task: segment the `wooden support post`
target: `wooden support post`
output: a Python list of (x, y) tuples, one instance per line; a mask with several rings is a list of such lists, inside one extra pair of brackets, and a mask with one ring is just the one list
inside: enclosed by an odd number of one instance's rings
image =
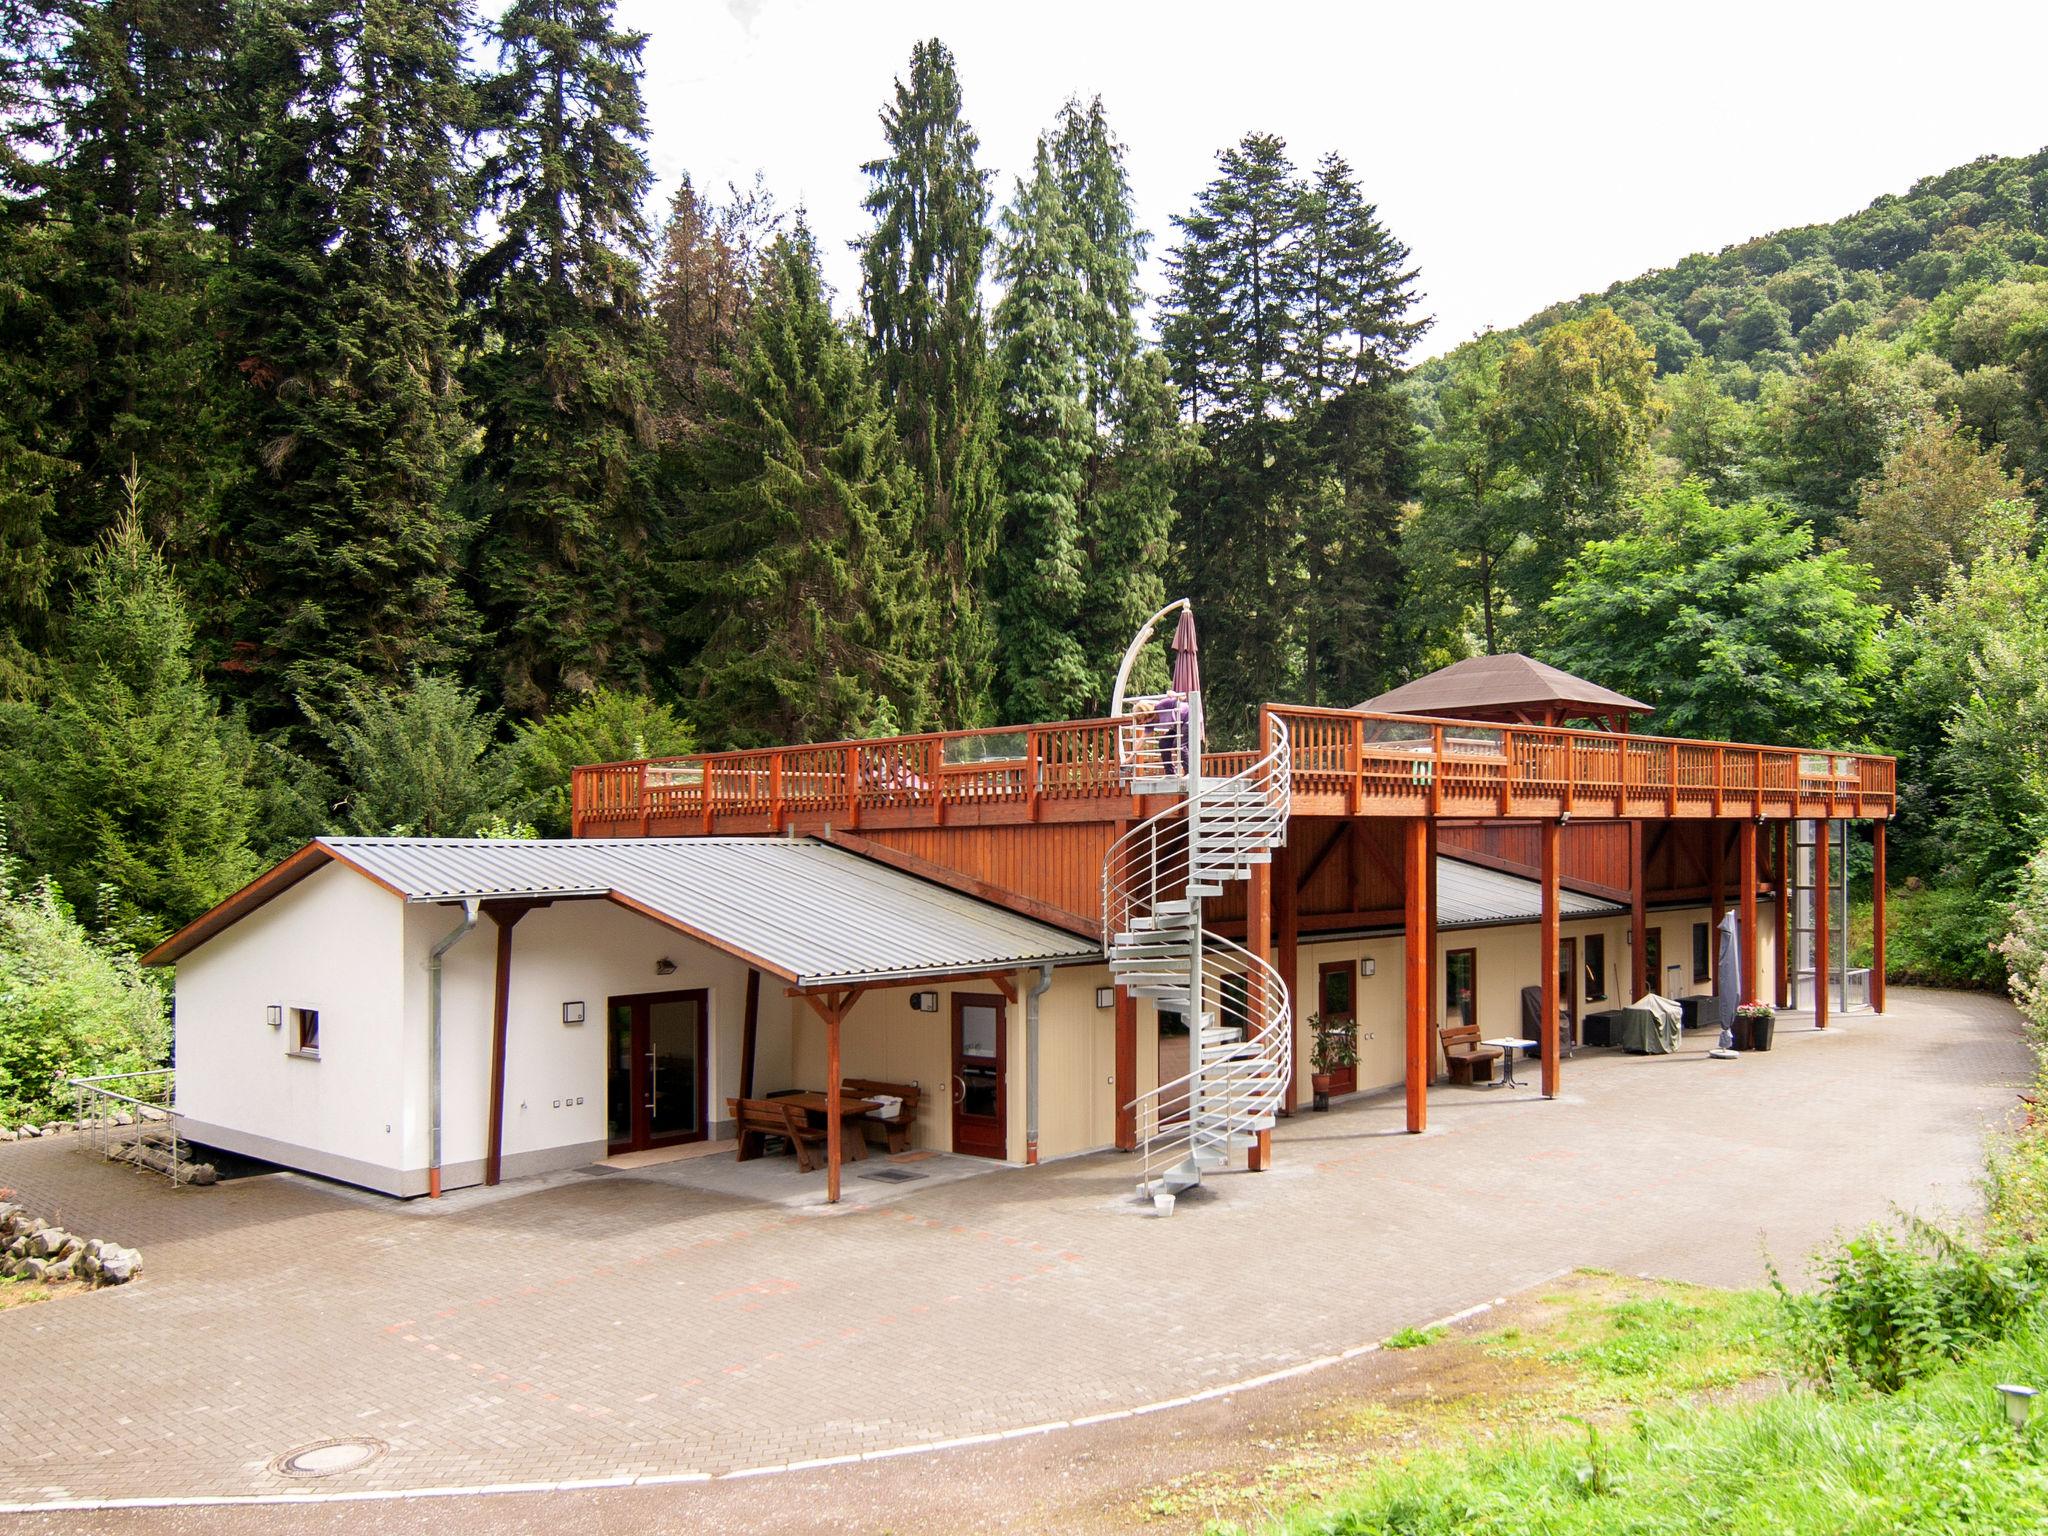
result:
[(1641, 820), (1630, 820), (1629, 825), (1630, 889), (1631, 905), (1631, 994), (1627, 1002), (1632, 1004), (1647, 994), (1647, 938), (1645, 888), (1644, 827)]
[[(1245, 948), (1260, 961), (1271, 964), (1273, 892), (1272, 865), (1269, 861), (1252, 864), (1249, 870)], [(1246, 1038), (1258, 1038), (1266, 1029), (1281, 1027), (1281, 1021), (1269, 1017), (1266, 1001), (1259, 989), (1253, 989)], [(1270, 1162), (1270, 1132), (1261, 1131), (1247, 1154), (1250, 1171), (1263, 1171)], [(1270, 707), (1260, 707), (1257, 746), (1261, 756), (1271, 748), (1273, 733)], [(1190, 1048), (1199, 1054), (1199, 1039)], [(1199, 1035), (1199, 1018), (1195, 1023)]]
[(485, 907), (497, 925), (496, 961), (493, 1004), (489, 1107), (484, 1182), (487, 1187), (499, 1184), (501, 1175), (504, 1116), (504, 1098), (513, 928), (531, 907), (530, 903), (487, 903)]
[(744, 1100), (754, 1098), (755, 1074), (757, 1051), (757, 1023), (761, 979), (759, 971), (749, 968), (745, 993), (739, 1077), (739, 1097)]
[(1300, 1020), (1303, 1012), (1297, 993), (1299, 970), (1299, 893), (1295, 871), (1296, 858), (1291, 841), (1274, 850), (1274, 896), (1276, 937), (1279, 969), (1288, 989), (1288, 1016), (1284, 1022), (1289, 1040), (1287, 1079), (1281, 1113), (1290, 1116), (1296, 1106), (1296, 1064), (1299, 1051)]
[(1874, 1011), (1881, 1014), (1886, 1011), (1886, 903), (1887, 899), (1886, 846), (1887, 829), (1884, 821), (1878, 820), (1873, 825), (1873, 948), (1870, 993)]
[(847, 1003), (835, 999), (825, 1014), (827, 1038), (827, 1181), (828, 1203), (837, 1204), (840, 1198), (843, 1126), (841, 1112), (841, 1025)]
[(1725, 852), (1726, 840), (1721, 820), (1709, 821), (1707, 829), (1710, 845), (1709, 882), (1711, 938), (1710, 943), (1710, 977), (1714, 993), (1718, 998), (1720, 991), (1720, 928), (1726, 912)]
[(1816, 906), (1814, 928), (1815, 961), (1813, 1006), (1816, 1030), (1825, 1030), (1828, 1026), (1828, 986), (1831, 906), (1829, 842), (1831, 822), (1824, 818), (1816, 823), (1818, 830), (1816, 850)]
[(1738, 826), (1737, 871), (1739, 899), (1740, 1002), (1753, 1005), (1758, 1000), (1759, 990), (1757, 852), (1758, 848), (1757, 825), (1754, 818), (1744, 818)]
[(1429, 1039), (1430, 995), (1433, 966), (1426, 899), (1428, 886), (1426, 870), (1428, 823), (1420, 817), (1408, 819), (1405, 827), (1404, 868), (1406, 1128), (1412, 1134), (1427, 1129), (1427, 1089), (1433, 1065)]
[(1541, 824), (1541, 914), (1542, 1016), (1540, 1022), (1542, 1091), (1545, 1098), (1556, 1098), (1560, 1079), (1561, 1051), (1559, 976), (1560, 948), (1560, 822), (1549, 818)]
[(1122, 1151), (1135, 1151), (1137, 1143), (1135, 1101), (1137, 1097), (1137, 1005), (1136, 1000), (1122, 985), (1115, 988), (1114, 1031), (1115, 1146)]
[(1791, 871), (1792, 849), (1790, 821), (1779, 821), (1775, 831), (1777, 912), (1776, 1007), (1781, 1010), (1790, 1009), (1790, 994), (1792, 932), (1791, 909)]

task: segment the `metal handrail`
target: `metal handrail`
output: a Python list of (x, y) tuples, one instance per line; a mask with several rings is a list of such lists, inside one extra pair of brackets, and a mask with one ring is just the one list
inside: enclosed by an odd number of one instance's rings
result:
[[(141, 1147), (154, 1131), (168, 1137), (168, 1166), (164, 1171), (174, 1187), (182, 1182), (185, 1161), (180, 1150), (179, 1113), (175, 1107), (175, 1067), (68, 1079), (74, 1102), (74, 1118), (93, 1152), (109, 1157), (125, 1145), (131, 1152)], [(130, 1083), (146, 1078), (161, 1080), (162, 1088), (155, 1098), (143, 1098), (108, 1087), (112, 1083)], [(136, 1110), (126, 1126), (117, 1123), (115, 1105), (130, 1105)]]

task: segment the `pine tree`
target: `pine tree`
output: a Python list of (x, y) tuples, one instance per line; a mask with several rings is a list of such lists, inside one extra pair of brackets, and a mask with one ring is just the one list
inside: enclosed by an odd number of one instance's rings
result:
[(494, 25), (501, 71), (479, 91), (487, 146), (476, 180), (494, 236), (462, 278), (475, 343), (462, 377), (480, 432), (479, 450), (468, 466), (464, 500), (479, 530), (472, 564), (479, 606), (492, 637), (497, 690), (509, 709), (538, 716), (559, 690), (583, 692), (603, 682), (639, 685), (656, 638), (648, 557), (657, 532), (651, 491), (652, 381), (640, 272), (649, 244), (638, 206), (651, 177), (638, 143), (645, 135), (638, 78), (644, 35), (615, 29), (611, 0), (515, 0)]
[(999, 529), (994, 381), (980, 290), (989, 240), (987, 174), (974, 165), (979, 140), (963, 117), (960, 82), (951, 52), (937, 38), (913, 47), (908, 82), (896, 82), (894, 102), (881, 113), (889, 153), (863, 167), (873, 183), (865, 205), (877, 222), (862, 244), (863, 303), (884, 393), (921, 492), (920, 541), (947, 624), (918, 643), (930, 660), (940, 724), (956, 728), (984, 723), (993, 679), (995, 634), (980, 592)]
[(705, 494), (689, 536), (687, 577), (716, 623), (695, 663), (692, 715), (708, 745), (735, 746), (825, 740), (861, 733), (882, 717), (914, 730), (930, 718), (927, 676), (910, 641), (939, 625), (922, 582), (911, 517), (917, 502), (915, 477), (898, 457), (890, 413), (866, 372), (860, 346), (831, 315), (813, 239), (802, 225), (773, 245), (730, 382), (718, 390), (699, 453)]
[(254, 809), (243, 737), (221, 717), (193, 662), (193, 632), (182, 596), (161, 552), (142, 532), (137, 479), (129, 479), (127, 516), (110, 530), (87, 564), (45, 708), (16, 704), (5, 714), (0, 777), (19, 812), (19, 833), (33, 866), (51, 872), (80, 911), (100, 910), (123, 938), (152, 939), (199, 914), (242, 884), (255, 871), (247, 837)]
[(222, 536), (234, 588), (227, 667), (267, 724), (287, 719), (299, 692), (324, 697), (354, 675), (389, 680), (461, 658), (475, 642), (474, 617), (455, 580), (460, 528), (447, 506), (459, 420), (451, 380), (454, 263), (467, 226), (457, 162), (469, 99), (459, 68), (468, 10), (462, 0), (259, 0), (240, 28), (231, 89), (242, 114), (228, 152), (232, 166), (223, 222), (232, 242), (221, 321), (237, 391), (238, 430), (249, 477), (224, 503)]
[(1004, 526), (993, 575), (1004, 718), (1019, 721), (1060, 720), (1080, 715), (1096, 681), (1078, 629), (1085, 610), (1087, 575), (1081, 542), (1080, 503), (1097, 439), (1084, 370), (1083, 289), (1078, 277), (1083, 242), (1044, 138), (1040, 138), (1030, 179), (1019, 181), (1014, 202), (1005, 212), (996, 269), (1007, 288), (996, 314)]

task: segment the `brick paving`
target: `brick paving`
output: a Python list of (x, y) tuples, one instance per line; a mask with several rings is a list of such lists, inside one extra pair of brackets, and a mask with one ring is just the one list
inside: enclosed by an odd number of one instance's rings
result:
[[(2005, 1119), (2030, 1068), (2012, 1009), (1984, 996), (1899, 990), (1891, 1013), (1820, 1035), (1792, 1024), (1771, 1054), (1715, 1063), (1696, 1034), (1670, 1059), (1589, 1052), (1564, 1065), (1564, 1097), (1547, 1105), (1533, 1090), (1437, 1089), (1428, 1137), (1404, 1137), (1398, 1095), (1284, 1123), (1273, 1172), (1219, 1176), (1161, 1221), (1132, 1197), (1133, 1160), (1108, 1154), (924, 1188), (903, 1185), (834, 1211), (802, 1210), (687, 1187), (654, 1171), (566, 1177), (431, 1211), (291, 1177), (177, 1190), (58, 1142), (0, 1145), (0, 1184), (71, 1227), (142, 1248), (148, 1272), (137, 1285), (0, 1313), (0, 1502), (385, 1490), (735, 1471), (1080, 1418), (1236, 1382), (1369, 1340), (1585, 1264), (1730, 1285), (1757, 1281), (1768, 1256), (1794, 1275), (1828, 1233), (1902, 1210), (1959, 1216), (1974, 1210), (1984, 1132)], [(279, 1454), (310, 1442), (361, 1436), (389, 1448), (364, 1469), (311, 1483), (270, 1469)]]

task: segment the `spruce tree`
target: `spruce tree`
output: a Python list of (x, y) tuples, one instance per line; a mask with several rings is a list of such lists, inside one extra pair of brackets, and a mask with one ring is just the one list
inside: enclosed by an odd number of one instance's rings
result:
[(873, 183), (865, 204), (876, 224), (861, 246), (864, 308), (884, 394), (921, 492), (920, 542), (946, 622), (943, 631), (919, 639), (919, 650), (930, 659), (940, 725), (957, 728), (984, 723), (993, 679), (995, 633), (980, 591), (998, 534), (995, 386), (980, 288), (989, 243), (987, 174), (974, 165), (979, 139), (962, 115), (961, 87), (952, 54), (934, 38), (913, 47), (908, 80), (896, 82), (894, 101), (881, 115), (889, 152), (863, 167)]
[(1093, 690), (1094, 674), (1078, 628), (1085, 612), (1087, 581), (1079, 508), (1097, 439), (1084, 370), (1083, 291), (1078, 275), (1082, 241), (1045, 138), (1040, 138), (1030, 179), (1019, 181), (1014, 202), (1003, 216), (1003, 238), (995, 266), (1007, 289), (994, 317), (998, 343), (1003, 533), (993, 575), (1004, 718), (1017, 721), (1059, 720), (1079, 715)]
[(227, 620), (230, 674), (267, 724), (287, 719), (301, 690), (324, 698), (354, 675), (389, 680), (463, 657), (475, 642), (474, 616), (455, 579), (461, 527), (447, 507), (459, 421), (451, 378), (455, 262), (467, 228), (458, 159), (470, 99), (459, 68), (468, 10), (463, 0), (258, 0), (242, 25), (231, 73), (239, 117), (228, 151), (233, 168), (223, 219), (232, 243), (221, 317), (247, 480), (223, 501), (222, 532), (235, 602)]
[(686, 577), (716, 621), (692, 670), (697, 698), (689, 711), (707, 745), (730, 747), (833, 739), (858, 734), (884, 718), (913, 729), (930, 718), (927, 677), (910, 642), (940, 624), (923, 587), (912, 518), (918, 500), (915, 476), (898, 456), (891, 414), (866, 371), (859, 343), (832, 317), (811, 234), (801, 226), (772, 247), (729, 383), (718, 389), (699, 453), (698, 477), (705, 490), (687, 541)]
[(463, 503), (478, 529), (471, 572), (493, 647), (493, 673), (501, 699), (516, 713), (540, 715), (558, 691), (641, 683), (656, 636), (648, 562), (657, 533), (652, 487), (653, 385), (640, 272), (649, 244), (638, 206), (649, 182), (639, 81), (643, 35), (615, 28), (611, 0), (515, 0), (494, 25), (501, 68), (479, 91), (486, 147), (477, 176), (479, 202), (494, 236), (463, 274), (474, 346), (461, 376), (481, 438), (467, 471)]
[(193, 661), (193, 632), (182, 595), (160, 550), (144, 535), (137, 509), (139, 481), (129, 479), (128, 515), (108, 532), (88, 562), (43, 708), (14, 704), (0, 719), (0, 780), (18, 811), (21, 842), (34, 867), (50, 872), (79, 911), (97, 911), (122, 938), (151, 940), (197, 915), (241, 885), (255, 872), (248, 839), (254, 807), (245, 739), (218, 711)]

